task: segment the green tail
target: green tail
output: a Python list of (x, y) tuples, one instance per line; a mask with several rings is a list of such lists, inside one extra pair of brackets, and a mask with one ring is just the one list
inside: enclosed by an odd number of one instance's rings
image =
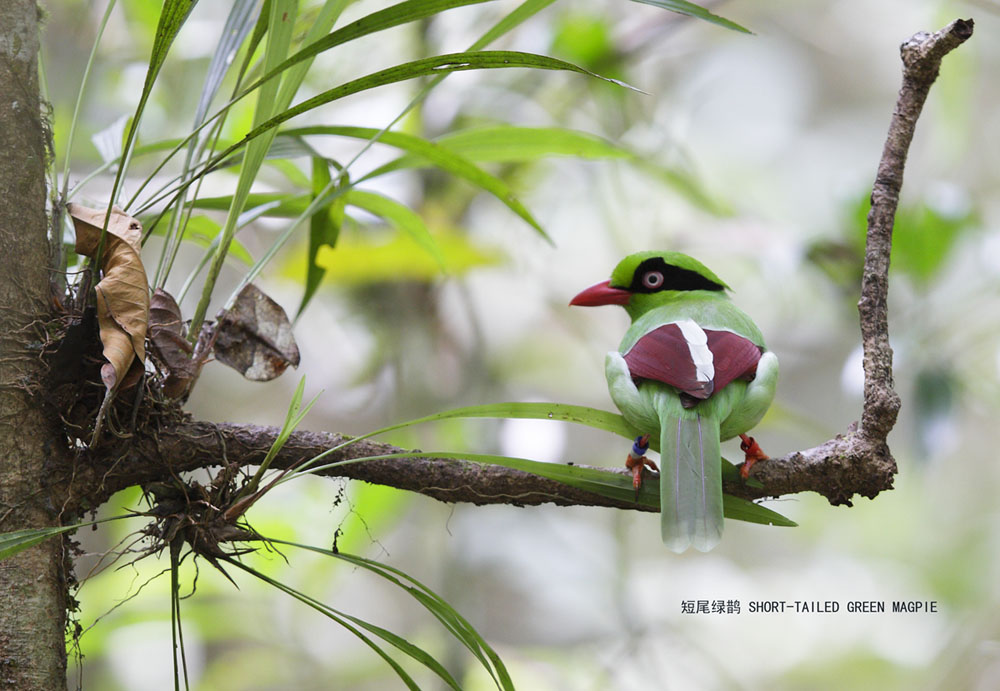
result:
[(661, 435), (660, 493), (661, 511), (661, 533), (664, 544), (673, 551), (679, 553), (691, 546), (700, 551), (708, 551), (720, 542), (724, 525), (721, 473), (720, 431), (718, 421), (695, 410), (678, 411), (676, 404), (660, 405)]

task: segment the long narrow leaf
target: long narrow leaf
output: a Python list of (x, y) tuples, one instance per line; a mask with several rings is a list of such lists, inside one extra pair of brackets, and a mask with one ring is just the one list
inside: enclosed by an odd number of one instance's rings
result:
[(739, 32), (751, 34), (751, 31), (736, 23), (712, 13), (702, 6), (683, 0), (633, 0), (633, 1), (658, 7), (677, 13), (693, 17)]
[[(569, 63), (540, 55), (507, 51), (480, 51), (437, 56), (400, 65), (355, 80), (334, 88), (285, 111), (252, 130), (240, 144), (235, 145), (207, 163), (205, 169), (210, 171), (216, 163), (232, 153), (244, 143), (264, 134), (294, 116), (352, 94), (382, 85), (422, 76), (474, 69), (490, 69), (512, 67), (532, 67), (540, 69), (565, 70), (589, 75), (628, 87), (624, 83), (602, 77)], [(331, 182), (323, 194), (313, 199), (307, 209), (279, 237), (250, 270), (227, 301), (226, 309), (232, 304), (241, 288), (251, 281), (292, 235), (305, 219), (322, 206), (345, 192), (345, 188)], [(506, 204), (534, 227), (544, 237), (548, 237), (526, 209), (513, 198), (502, 198)], [(210, 297), (209, 285), (206, 281), (206, 286), (192, 322), (192, 333), (199, 327)], [(487, 177), (477, 176), (482, 185), (489, 185), (496, 189), (496, 183)], [(341, 173), (345, 176), (350, 161)], [(385, 136), (384, 130), (375, 136)], [(215, 275), (210, 273), (213, 285)]]
[(398, 26), (427, 18), (446, 10), (467, 5), (478, 4), (493, 0), (409, 0), (373, 13), (362, 18), (317, 40), (310, 42), (303, 48), (270, 70), (258, 80), (245, 89), (245, 93), (249, 93), (276, 76), (306, 60), (310, 60), (321, 53), (364, 36)]
[(141, 94), (126, 139), (122, 156), (123, 162), (118, 171), (112, 188), (111, 203), (117, 202), (117, 193), (128, 164), (130, 151), (136, 136), (145, 106), (163, 64), (177, 34), (196, 4), (198, 0), (165, 0), (159, 18), (153, 45)]
[(537, 54), (512, 51), (471, 51), (434, 56), (397, 65), (348, 82), (321, 93), (285, 111), (254, 128), (245, 136), (245, 141), (250, 141), (288, 120), (318, 107), (347, 96), (384, 85), (435, 74), (484, 69), (512, 68), (516, 67), (568, 71), (586, 75), (638, 91), (633, 87), (621, 81), (602, 76), (568, 62)]
[(269, 467), (274, 458), (283, 447), (291, 435), (318, 400), (319, 393), (303, 409), (301, 405), (305, 386), (305, 375), (300, 380), (286, 413), (286, 418), (282, 426), (263, 460), (252, 478), (240, 492), (237, 498), (248, 496), (257, 490), (262, 477)]
[[(446, 9), (489, 0), (453, 0), (445, 2), (438, 0), (411, 0), (372, 14), (324, 37), (320, 38), (329, 28), (350, 0), (328, 0), (311, 26), (306, 40), (307, 46), (280, 65), (273, 66), (266, 75), (238, 93), (209, 119), (196, 126), (193, 130), (161, 163), (152, 176), (186, 143), (193, 140), (208, 123), (222, 116), (237, 102), (280, 75), (283, 83), (282, 91), (275, 103), (278, 111), (285, 109), (293, 96), (312, 60), (319, 53), (354, 39), (395, 26), (402, 22), (425, 18)], [(269, 29), (271, 0), (266, 0), (249, 42), (239, 74), (241, 79), (246, 72), (255, 50)], [(141, 212), (158, 202), (158, 198), (143, 205)], [(142, 191), (146, 183), (142, 184), (136, 195)]]
[(408, 687), (419, 691), (419, 687), (408, 673), (390, 656), (373, 641), (347, 622), (352, 623), (392, 645), (415, 660), (426, 666), (454, 689), (461, 689), (457, 682), (442, 664), (424, 650), (401, 637), (383, 628), (334, 608), (281, 582), (271, 578), (253, 568), (234, 560), (231, 563), (263, 581), (275, 587), (323, 614), (348, 630), (374, 650), (389, 664)]
[(241, 140), (203, 164), (200, 173), (171, 191), (151, 199), (142, 206), (140, 212), (153, 206), (167, 197), (178, 194), (197, 179), (214, 169), (222, 161), (257, 137), (298, 115), (339, 99), (377, 87), (425, 76), (446, 74), (459, 71), (521, 67), (551, 70), (571, 71), (618, 84), (626, 88), (635, 89), (623, 82), (601, 76), (567, 62), (535, 54), (510, 51), (476, 51), (436, 56), (401, 64), (348, 82), (321, 93), (287, 110), (256, 127)]
[[(268, 210), (262, 215), (268, 217), (290, 218), (300, 215), (310, 203), (310, 195), (304, 195), (290, 196), (286, 193), (252, 193), (247, 196), (246, 207), (251, 208), (269, 205)], [(203, 197), (192, 201), (188, 204), (196, 209), (217, 210), (227, 210), (232, 202), (232, 195), (216, 197)]]
[[(478, 51), (483, 49), (493, 41), (511, 30), (553, 2), (555, 0), (525, 0), (518, 8), (507, 14), (469, 47), (467, 51)], [(375, 143), (380, 140), (381, 136), (392, 129), (404, 116), (424, 100), (429, 93), (443, 80), (447, 77), (447, 73), (442, 73), (429, 80), (401, 111), (372, 138), (366, 144), (348, 163), (345, 167), (344, 173)]]
[[(138, 131), (144, 109), (157, 77), (178, 32), (198, 0), (165, 0), (159, 18), (152, 50), (142, 91), (126, 137), (121, 156), (122, 162), (117, 171), (112, 187), (108, 208), (117, 202), (118, 193), (130, 160), (130, 153)], [(112, 214), (106, 214), (94, 260), (95, 266), (100, 266), (107, 233), (107, 226)]]
[(502, 419), (506, 418), (556, 420), (580, 424), (619, 435), (628, 439), (633, 439), (641, 433), (626, 421), (622, 415), (583, 406), (555, 403), (529, 402), (506, 402), (463, 407), (449, 410), (385, 427), (359, 438), (366, 438), (418, 424), (456, 418), (491, 418)]
[[(368, 140), (379, 135), (379, 143), (395, 147), (417, 155), (443, 170), (463, 179), (492, 194), (533, 227), (545, 238), (549, 239), (545, 232), (523, 204), (517, 200), (511, 188), (503, 180), (480, 168), (462, 156), (444, 147), (417, 136), (398, 132), (380, 132), (374, 128), (343, 126), (315, 126), (286, 130), (285, 133), (296, 136), (317, 135), (335, 135)], [(373, 176), (369, 175), (357, 180), (360, 182)]]
[(553, 3), (556, 0), (525, 0), (518, 8), (507, 14), (476, 41), (468, 50), (481, 50), (497, 39), (514, 29), (522, 23)]
[[(536, 128), (507, 125), (499, 125), (461, 131), (445, 135), (435, 140), (436, 144), (473, 162), (496, 162), (503, 163), (531, 161), (550, 156), (571, 156), (587, 159), (622, 160), (627, 162), (666, 184), (696, 207), (718, 216), (730, 215), (731, 211), (726, 204), (706, 191), (693, 174), (683, 169), (662, 166), (635, 153), (589, 133), (559, 128)], [(414, 152), (382, 165), (368, 173), (364, 179), (374, 178), (401, 169), (431, 165), (430, 161)]]
[[(204, 122), (209, 108), (217, 93), (237, 51), (256, 22), (259, 0), (236, 0), (231, 8), (207, 71), (198, 102), (193, 123), (193, 130), (197, 131)], [(190, 217), (190, 212), (171, 215), (165, 242), (162, 247), (154, 276), (153, 285), (162, 289), (172, 268)], [(197, 155), (199, 144), (198, 138), (190, 138), (181, 173), (182, 178), (187, 176)], [(184, 208), (187, 195), (186, 189), (174, 206), (179, 209)]]
[(114, 520), (132, 517), (130, 516), (117, 516), (108, 518), (65, 526), (59, 526), (31, 529), (24, 529), (0, 534), (0, 561), (40, 543), (52, 537), (93, 525)]
[[(219, 243), (208, 270), (200, 299), (192, 317), (189, 336), (192, 342), (199, 337), (203, 321), (231, 241), (236, 229), (236, 222), (243, 209), (260, 167), (275, 135), (273, 130), (269, 129), (262, 132), (260, 138), (248, 138), (236, 188)], [(269, 69), (285, 59), (291, 42), (297, 3), (293, 0), (272, 0), (264, 58), (265, 68)], [(276, 100), (282, 83), (273, 79), (261, 87), (252, 122), (255, 127), (268, 120), (276, 111)]]
[(514, 689), (508, 672), (502, 661), (496, 653), (468, 621), (443, 598), (419, 581), (403, 571), (377, 561), (336, 551), (293, 542), (275, 539), (270, 542), (293, 546), (340, 559), (358, 567), (366, 569), (405, 591), (413, 597), (443, 624), (445, 628), (475, 656), (494, 679), (500, 689)]
[[(296, 314), (296, 320), (300, 317), (318, 288), (326, 272), (325, 268), (317, 264), (316, 259), (321, 247), (332, 247), (336, 245), (345, 216), (345, 201), (343, 195), (335, 200), (317, 209), (310, 219), (309, 242), (307, 253), (307, 272), (303, 296)], [(312, 200), (316, 199), (331, 182), (332, 178), (329, 170), (330, 162), (322, 157), (312, 157)]]
[(197, 127), (203, 123), (213, 100), (216, 96), (238, 50), (257, 21), (260, 0), (235, 0), (222, 31), (222, 37), (218, 43), (206, 73), (194, 119), (194, 126)]
[[(412, 458), (424, 458), (447, 459), (497, 465), (530, 473), (617, 501), (635, 502), (644, 507), (659, 510), (659, 477), (646, 478), (637, 498), (630, 475), (581, 466), (541, 462), (527, 459), (488, 454), (441, 452), (408, 452), (351, 459), (324, 466), (311, 467), (307, 472), (314, 473), (330, 467), (377, 460)], [(770, 509), (741, 498), (723, 494), (724, 514), (727, 518), (761, 524), (788, 527), (793, 527), (798, 524)]]
[(556, 127), (521, 127), (510, 124), (464, 130), (444, 135), (435, 141), (443, 147), (475, 161), (505, 162), (534, 160), (539, 158), (558, 155), (587, 159), (615, 159), (632, 160), (638, 158), (636, 154), (605, 139), (589, 133)]

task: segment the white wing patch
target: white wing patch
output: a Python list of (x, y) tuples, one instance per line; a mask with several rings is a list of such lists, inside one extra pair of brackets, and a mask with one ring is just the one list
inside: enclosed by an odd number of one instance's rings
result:
[(690, 319), (683, 319), (675, 323), (682, 333), (688, 346), (692, 361), (696, 369), (696, 379), (700, 382), (708, 382), (713, 380), (715, 375), (714, 362), (714, 356), (708, 346), (706, 333), (697, 323)]

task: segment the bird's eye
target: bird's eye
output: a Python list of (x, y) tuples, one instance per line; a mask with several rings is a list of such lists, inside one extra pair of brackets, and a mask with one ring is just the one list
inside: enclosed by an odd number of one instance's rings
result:
[(662, 273), (658, 271), (649, 271), (642, 276), (642, 285), (646, 288), (654, 290), (660, 288), (664, 282), (664, 277)]

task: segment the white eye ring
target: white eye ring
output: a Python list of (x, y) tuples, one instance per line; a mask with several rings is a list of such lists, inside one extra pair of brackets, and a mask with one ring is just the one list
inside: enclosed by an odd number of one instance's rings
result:
[(662, 273), (658, 271), (651, 271), (644, 274), (642, 278), (642, 283), (645, 288), (652, 289), (658, 289), (664, 284), (664, 277)]

